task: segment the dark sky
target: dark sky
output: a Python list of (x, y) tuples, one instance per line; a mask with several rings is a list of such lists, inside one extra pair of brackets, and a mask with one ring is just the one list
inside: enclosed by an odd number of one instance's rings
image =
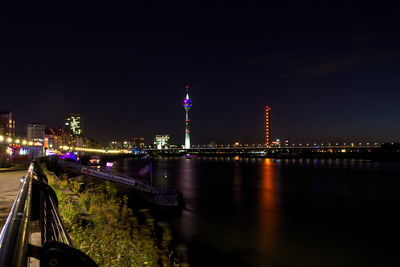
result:
[(399, 7), (388, 1), (325, 1), (323, 5), (315, 1), (280, 1), (275, 4), (257, 5), (207, 4), (202, 2), (173, 6), (168, 1), (143, 4), (115, 2), (32, 1), (27, 4), (7, 6), (1, 10), (0, 77), (0, 108), (14, 111), (18, 131), (24, 131), (27, 123), (39, 121), (50, 127), (63, 124), (66, 113), (79, 112), (85, 117), (85, 134), (103, 142), (118, 138), (144, 137), (149, 144), (155, 134), (170, 134), (173, 143), (182, 144), (184, 140), (184, 110), (181, 102), (185, 95), (185, 82), (190, 82), (193, 105), (191, 112), (193, 144), (207, 144), (211, 139), (221, 143), (231, 143), (237, 140), (244, 143), (262, 143), (264, 139), (264, 105), (272, 105), (273, 138), (288, 138), (294, 142), (319, 141), (400, 141), (400, 70)]

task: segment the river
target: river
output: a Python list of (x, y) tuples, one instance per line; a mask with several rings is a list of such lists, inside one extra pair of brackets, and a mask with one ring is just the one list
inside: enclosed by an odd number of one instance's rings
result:
[[(377, 162), (365, 160), (331, 159), (250, 159), (246, 158), (201, 157), (192, 159), (175, 158), (157, 159), (153, 161), (153, 183), (163, 185), (176, 187), (181, 190), (186, 204), (181, 215), (167, 219), (178, 239), (187, 246), (190, 266), (388, 266), (398, 266), (397, 253), (400, 221), (397, 217), (399, 200), (400, 170), (400, 163)], [(116, 164), (114, 171), (130, 174), (134, 160), (126, 159)]]

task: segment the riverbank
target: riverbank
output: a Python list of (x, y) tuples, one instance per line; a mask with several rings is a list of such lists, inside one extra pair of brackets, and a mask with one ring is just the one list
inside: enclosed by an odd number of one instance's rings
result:
[(82, 186), (78, 183), (79, 177), (72, 178), (66, 172), (57, 175), (47, 169), (44, 158), (41, 158), (41, 168), (48, 179), (49, 183), (56, 192), (59, 200), (59, 209), (62, 219), (75, 247), (86, 253), (101, 266), (187, 266), (184, 260), (180, 259), (171, 246), (172, 237), (168, 225), (162, 222), (155, 221), (147, 210), (141, 210), (137, 213), (127, 207), (128, 196), (120, 197), (114, 187), (108, 182), (101, 185), (90, 185)]

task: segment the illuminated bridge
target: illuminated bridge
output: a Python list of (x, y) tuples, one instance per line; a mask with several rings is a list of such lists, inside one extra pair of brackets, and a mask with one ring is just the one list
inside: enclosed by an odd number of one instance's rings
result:
[[(153, 148), (143, 149), (141, 152), (153, 155), (159, 154), (163, 155), (184, 154), (220, 154), (241, 153), (245, 153), (252, 154), (250, 153), (262, 154), (281, 153), (286, 152), (290, 153), (309, 152), (318, 153), (341, 152), (371, 152), (381, 147), (382, 143), (301, 143), (297, 144), (291, 144), (276, 146), (272, 146), (268, 148), (262, 145), (225, 145), (209, 147), (210, 146), (193, 146), (189, 149), (179, 148), (178, 147), (161, 149)], [(112, 149), (114, 150), (84, 148), (76, 147), (66, 147), (62, 149), (63, 152), (70, 151), (91, 154), (131, 154), (133, 150), (127, 149)]]
[[(250, 154), (263, 154), (267, 155), (279, 153), (301, 153), (305, 152), (316, 153), (341, 152), (370, 152), (380, 148), (382, 144), (377, 142), (373, 143), (363, 142), (365, 143), (342, 143), (332, 142), (324, 143), (308, 142), (310, 143), (284, 144), (279, 145), (273, 144), (269, 147), (259, 144), (239, 144), (212, 146), (208, 146), (192, 145), (190, 149), (186, 149), (179, 147), (161, 149), (153, 148), (142, 149), (141, 152), (147, 153), (151, 155), (196, 154), (229, 154), (233, 153)], [(115, 149), (95, 148), (68, 146), (60, 146), (54, 153), (77, 152), (81, 154), (131, 154), (133, 149)], [(30, 153), (33, 148), (44, 153), (43, 147), (37, 144), (23, 140), (0, 137), (0, 144), (4, 145), (14, 152), (19, 152)]]
[(197, 155), (202, 156), (200, 155), (230, 156), (235, 155), (267, 157), (272, 156), (297, 155), (319, 153), (322, 154), (337, 153), (335, 154), (343, 153), (368, 153), (377, 151), (382, 145), (378, 143), (359, 143), (357, 144), (353, 143), (343, 144), (336, 143), (320, 144), (314, 143), (310, 144), (306, 144), (275, 146), (268, 148), (261, 146), (234, 146), (212, 147), (199, 147), (188, 149), (176, 148), (164, 149), (160, 150), (156, 149), (148, 149), (146, 153), (152, 155), (168, 156), (190, 154)]

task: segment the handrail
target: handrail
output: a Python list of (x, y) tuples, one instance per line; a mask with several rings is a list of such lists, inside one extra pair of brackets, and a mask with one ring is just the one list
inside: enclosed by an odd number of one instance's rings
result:
[[(40, 260), (40, 266), (60, 266), (54, 262), (59, 262), (63, 266), (79, 265), (90, 266), (98, 266), (92, 259), (82, 252), (72, 247), (72, 243), (58, 213), (58, 202), (57, 197), (54, 191), (45, 181), (47, 180), (39, 166), (32, 163), (29, 168), (26, 175), (21, 184), (18, 194), (10, 211), (9, 215), (0, 235), (0, 267), (15, 267), (26, 266), (28, 257), (33, 257)], [(39, 219), (42, 241), (42, 246), (40, 247), (29, 244), (29, 240), (31, 232), (31, 222)]]
[(56, 204), (55, 204), (53, 199), (51, 198), (49, 198), (49, 200), (51, 205), (50, 209), (51, 208), (52, 215), (55, 220), (55, 224), (57, 227), (58, 236), (61, 242), (70, 245), (68, 246), (72, 246), (72, 242), (67, 233), (60, 217), (57, 211)]
[(30, 234), (30, 221), (32, 209), (32, 203), (31, 199), (32, 189), (32, 182), (33, 164), (31, 164), (25, 177), (22, 183), (18, 194), (13, 204), (12, 208), (5, 224), (1, 232), (0, 239), (0, 266), (26, 266), (27, 261), (28, 241)]

